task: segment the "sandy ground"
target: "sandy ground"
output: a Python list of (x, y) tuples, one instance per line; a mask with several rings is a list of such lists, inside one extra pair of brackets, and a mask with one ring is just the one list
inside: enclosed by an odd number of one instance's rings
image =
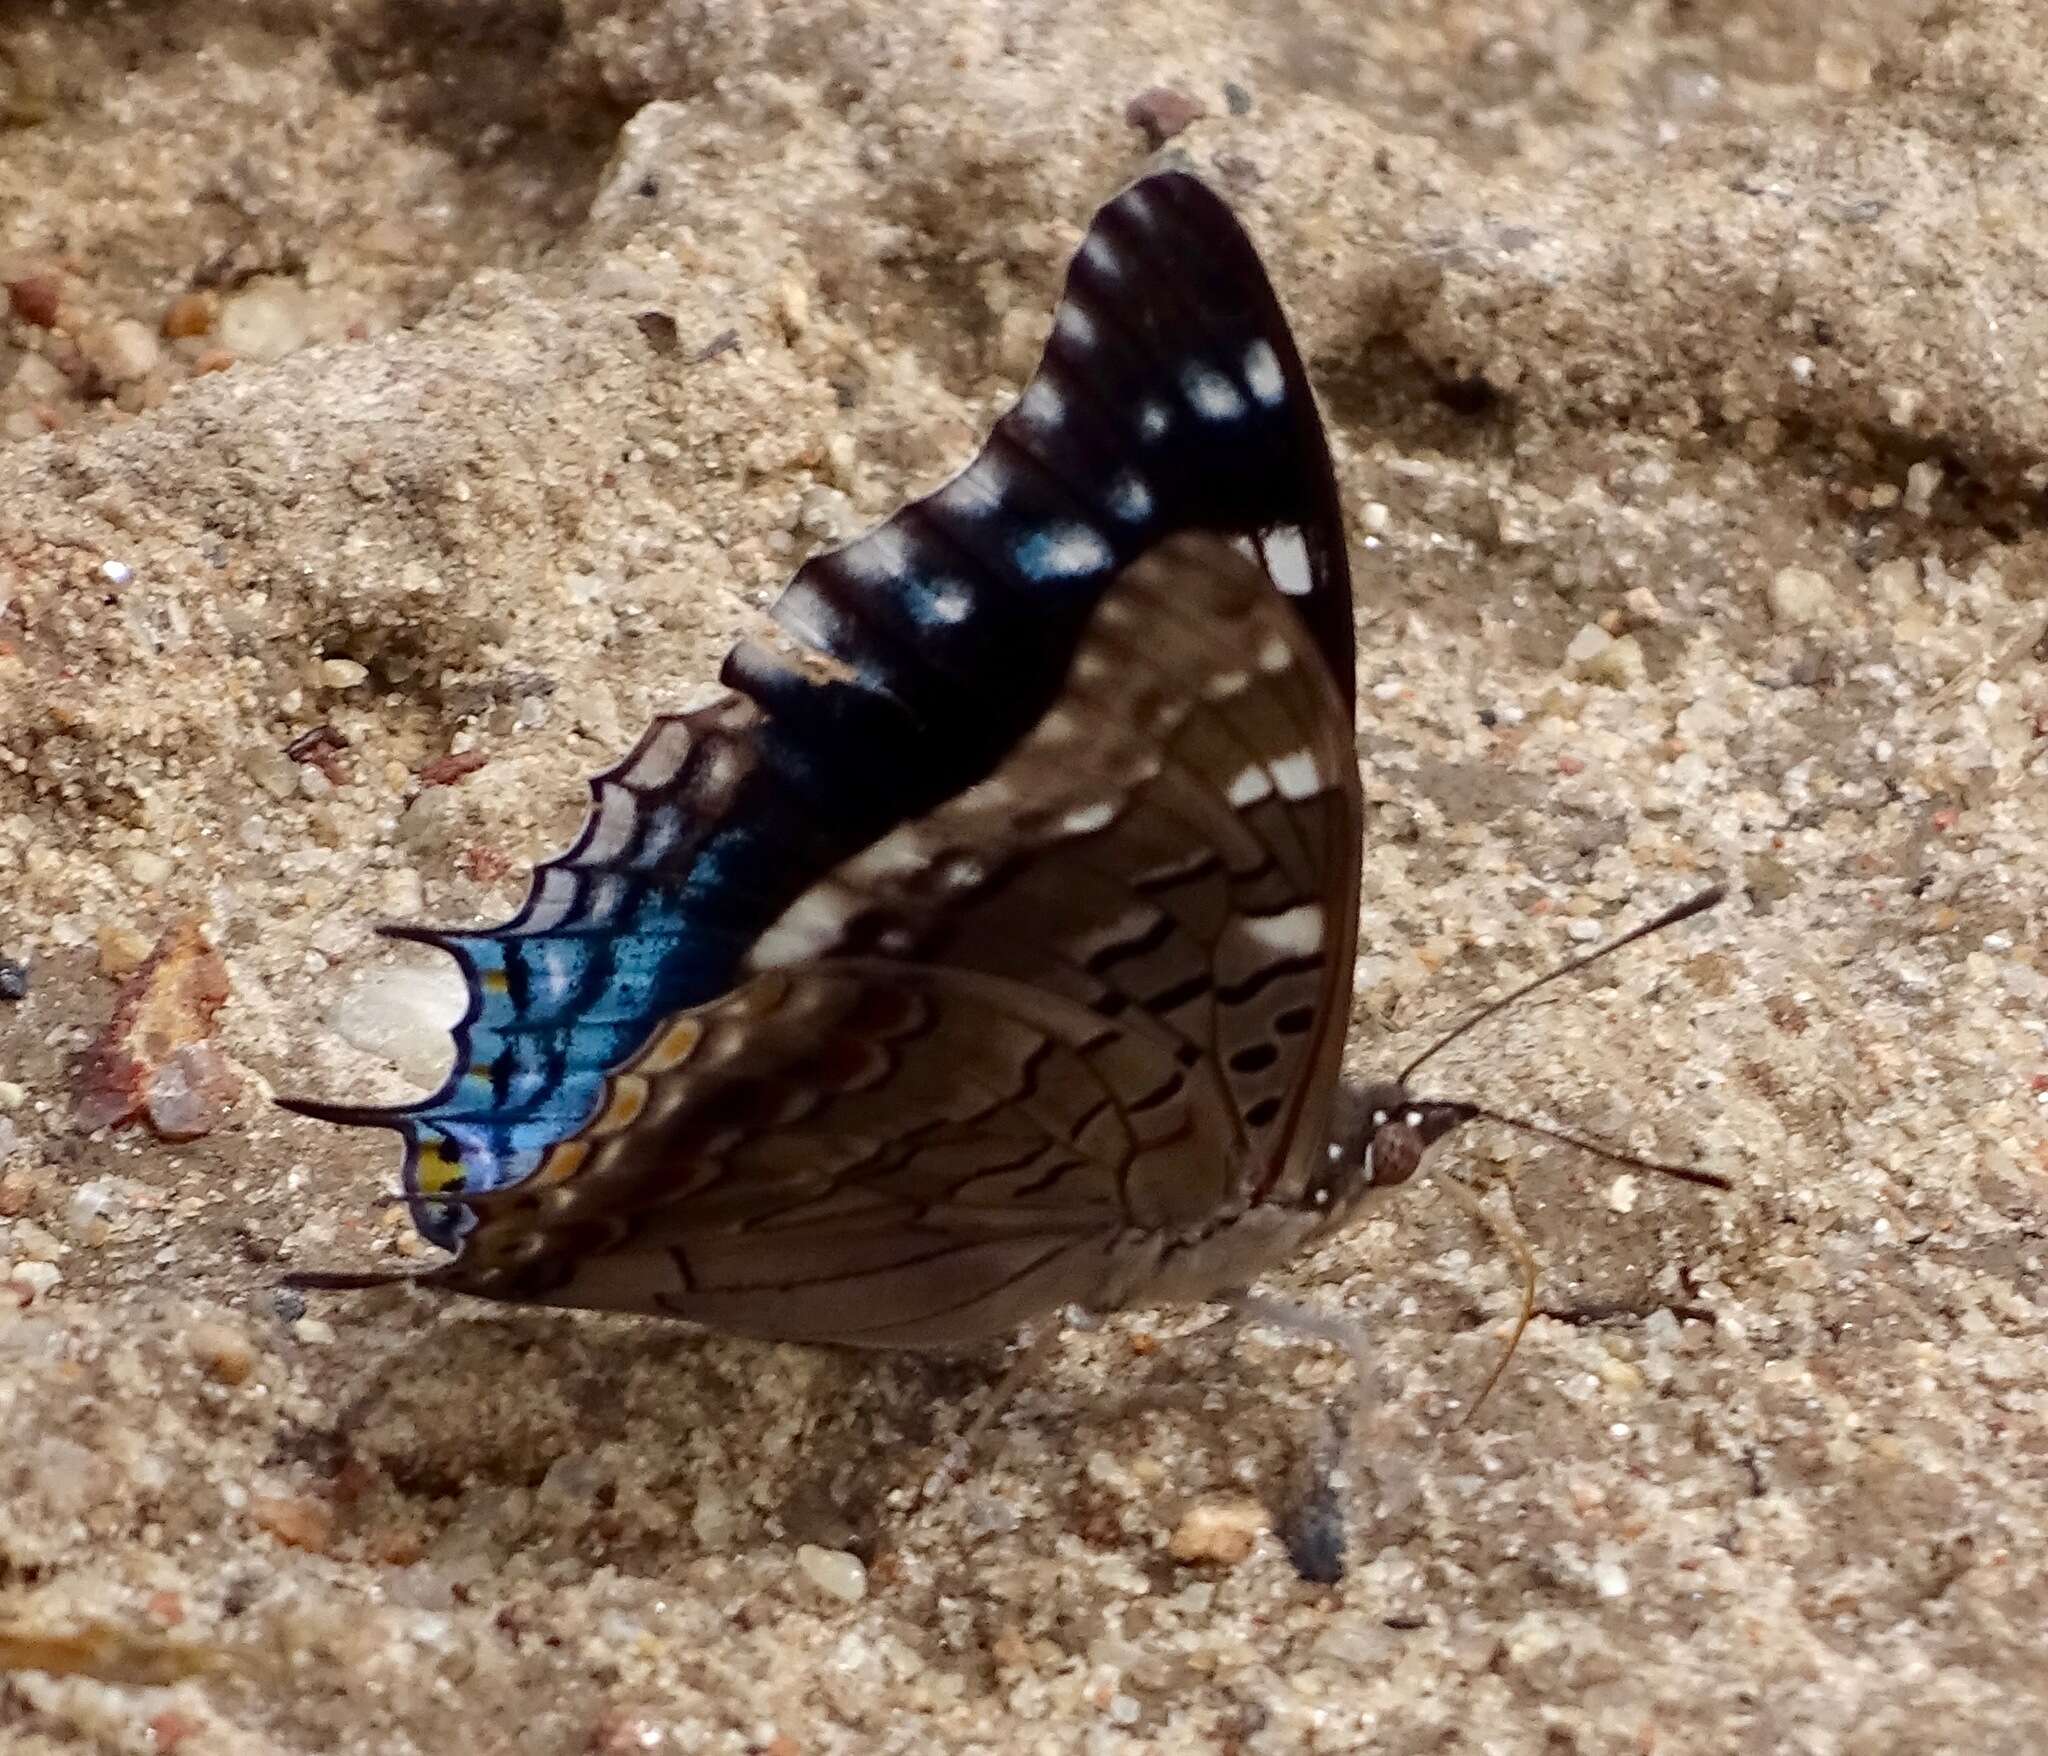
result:
[[(2043, 731), (2048, 16), (2028, 0), (1797, 5), (1455, 0), (1216, 2), (775, 0), (192, 0), (0, 15), (0, 587), (0, 958), (28, 967), (0, 1025), (0, 1655), (65, 1666), (0, 1673), (0, 1745), (9, 1751), (1423, 1752), (2025, 1752), (2044, 1747), (2048, 1462)], [(1448, 1156), (1534, 1239), (1544, 1307), (1501, 1391), (1462, 1426), (1517, 1301), (1512, 1259), (1429, 1185), (1288, 1278), (1377, 1335), (1385, 1393), (1349, 1488), (1326, 1481), (1337, 1362), (1275, 1338), (1137, 1318), (1066, 1337), (965, 1486), (925, 1492), (1000, 1362), (846, 1359), (632, 1323), (454, 1307), (406, 1294), (280, 1297), (281, 1269), (391, 1259), (406, 1247), (377, 1145), (274, 1113), (268, 1089), (388, 1096), (432, 1075), (433, 1038), (372, 1039), (432, 986), (369, 936), (379, 918), (494, 919), (651, 711), (689, 702), (804, 551), (850, 533), (955, 466), (1030, 364), (1065, 255), (1094, 204), (1147, 160), (1125, 104), (1163, 83), (1207, 111), (1173, 144), (1231, 193), (1263, 245), (1327, 405), (1353, 525), (1371, 830), (1353, 1056), (1385, 1066), (1453, 1012), (1717, 874), (1739, 887), (1724, 911), (1461, 1043), (1434, 1081), (1724, 1169), (1740, 1189), (1721, 1199), (1487, 1136)], [(75, 1124), (82, 1055), (147, 947), (187, 916), (219, 947), (230, 1114), (189, 1144)], [(1290, 1555), (1328, 1558), (1342, 1516), (1344, 1578), (1306, 1582)]]

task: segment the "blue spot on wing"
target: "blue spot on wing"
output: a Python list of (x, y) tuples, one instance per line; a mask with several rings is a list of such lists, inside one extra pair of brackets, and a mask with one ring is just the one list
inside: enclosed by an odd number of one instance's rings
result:
[[(1334, 475), (1300, 359), (1252, 245), (1222, 202), (1190, 175), (1168, 171), (1142, 179), (1103, 207), (1070, 269), (1048, 347), (1030, 387), (963, 474), (847, 548), (813, 557), (796, 574), (775, 612), (794, 638), (846, 668), (832, 676), (749, 644), (734, 649), (720, 674), (732, 693), (707, 709), (658, 721), (621, 763), (592, 781), (594, 809), (575, 845), (539, 868), (522, 910), (494, 931), (394, 930), (449, 952), (470, 992), (450, 1077), (430, 1098), (394, 1109), (297, 1104), (326, 1120), (394, 1128), (406, 1141), (405, 1187), (416, 1196), (452, 1186), (472, 1193), (516, 1184), (587, 1124), (604, 1098), (606, 1077), (672, 1015), (728, 991), (752, 943), (795, 898), (841, 861), (987, 775), (1056, 698), (1083, 627), (1116, 571), (1177, 530), (1299, 531), (1312, 588), (1292, 601), (1318, 642), (1345, 702), (1353, 693), (1352, 609)], [(415, 1199), (414, 1218), (428, 1238), (454, 1248), (471, 1220), (456, 1206)]]

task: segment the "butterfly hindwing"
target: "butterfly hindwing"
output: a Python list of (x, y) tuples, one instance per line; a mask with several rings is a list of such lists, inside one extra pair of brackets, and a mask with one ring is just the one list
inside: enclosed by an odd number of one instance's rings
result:
[(1163, 1044), (1028, 986), (956, 971), (842, 959), (760, 976), (675, 1024), (614, 1085), (605, 1117), (529, 1184), (485, 1198), (460, 1258), (432, 1276), (435, 1283), (492, 1297), (685, 1317), (732, 1331), (785, 1339), (892, 1345), (946, 1343), (1007, 1332), (1028, 1315), (1100, 1288), (1107, 1240), (1157, 1221), (1156, 1197), (1224, 1126), (1217, 1096)]

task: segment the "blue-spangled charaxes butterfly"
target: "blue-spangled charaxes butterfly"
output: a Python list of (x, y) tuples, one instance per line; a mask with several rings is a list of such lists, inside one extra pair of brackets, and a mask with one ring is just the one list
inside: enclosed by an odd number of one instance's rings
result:
[(522, 910), (493, 931), (388, 930), (452, 954), (469, 987), (452, 1073), (430, 1098), (388, 1109), (293, 1101), (303, 1115), (399, 1133), (413, 1219), (453, 1259), (418, 1274), (304, 1274), (297, 1284), (347, 1288), (398, 1278), (493, 1299), (666, 1315), (760, 1338), (929, 1347), (1001, 1337), (1056, 1310), (1229, 1300), (1417, 1170), (1425, 1148), (1483, 1108), (1343, 1081), (1365, 827), (1354, 737), (1354, 609), (1333, 463), (1300, 357), (1252, 245), (1225, 205), (1192, 175), (1164, 170), (1130, 185), (1097, 214), (1070, 269), (1039, 370), (964, 471), (854, 543), (806, 562), (773, 609), (786, 644), (736, 646), (715, 704), (661, 720), (593, 786), (594, 808), (573, 847), (540, 867)]

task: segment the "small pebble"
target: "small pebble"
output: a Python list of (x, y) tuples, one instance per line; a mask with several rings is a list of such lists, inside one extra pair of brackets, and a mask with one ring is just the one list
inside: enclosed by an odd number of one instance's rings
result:
[(54, 277), (46, 275), (30, 275), (8, 282), (6, 288), (13, 313), (24, 322), (40, 328), (52, 328), (57, 321), (61, 305), (61, 287)]
[(99, 966), (103, 973), (116, 978), (127, 975), (140, 967), (147, 959), (152, 949), (152, 940), (133, 928), (125, 926), (109, 926), (101, 929), (96, 938)]
[(130, 878), (140, 885), (150, 888), (161, 884), (169, 878), (173, 869), (170, 861), (158, 854), (146, 849), (132, 849), (124, 856), (123, 863)]
[(1595, 1565), (1592, 1571), (1592, 1583), (1600, 1598), (1612, 1600), (1626, 1596), (1631, 1588), (1627, 1572), (1616, 1563), (1603, 1562)]
[(1579, 674), (1588, 681), (1619, 689), (1625, 689), (1642, 682), (1646, 675), (1645, 659), (1639, 643), (1632, 634), (1613, 639), (1579, 667)]
[(367, 668), (357, 661), (343, 658), (328, 658), (320, 661), (319, 678), (322, 686), (331, 689), (342, 690), (357, 687), (366, 681), (369, 674)]
[(1767, 603), (1773, 619), (1781, 625), (1795, 627), (1809, 626), (1828, 619), (1836, 609), (1833, 586), (1825, 576), (1811, 569), (1800, 567), (1785, 567), (1774, 574), (1767, 591)]
[(258, 1354), (248, 1338), (228, 1325), (214, 1322), (202, 1322), (194, 1327), (186, 1341), (193, 1358), (210, 1377), (223, 1384), (238, 1385), (246, 1381), (254, 1370)]
[(244, 746), (239, 755), (239, 765), (252, 781), (273, 799), (284, 800), (295, 796), (298, 789), (298, 765), (281, 751), (266, 742)]
[(292, 283), (273, 279), (252, 281), (222, 303), (216, 323), (217, 340), (225, 354), (264, 363), (279, 361), (305, 344), (310, 335), (310, 315), (304, 290)]
[(1124, 113), (1125, 123), (1142, 131), (1151, 149), (1156, 149), (1206, 115), (1206, 107), (1191, 95), (1171, 87), (1157, 85), (1140, 93), (1127, 103)]
[(826, 1549), (817, 1545), (803, 1544), (797, 1549), (797, 1565), (812, 1585), (825, 1595), (846, 1603), (855, 1603), (863, 1600), (867, 1591), (867, 1575), (865, 1567), (858, 1557), (844, 1551)]
[(1904, 503), (1907, 511), (1915, 517), (1925, 517), (1931, 510), (1934, 497), (1944, 482), (1942, 466), (1930, 460), (1911, 465), (1908, 470)]
[(95, 1179), (76, 1187), (66, 1207), (66, 1224), (71, 1231), (88, 1242), (97, 1242), (103, 1234), (99, 1230), (114, 1212), (120, 1200), (120, 1194), (115, 1184), (105, 1179)]
[(1588, 666), (1597, 660), (1614, 642), (1614, 637), (1596, 624), (1588, 624), (1580, 629), (1567, 646), (1564, 657), (1566, 668), (1575, 674), (1584, 675)]
[(1639, 1181), (1632, 1173), (1625, 1173), (1616, 1177), (1609, 1186), (1607, 1197), (1609, 1208), (1615, 1212), (1625, 1214), (1635, 1211), (1639, 1192)]
[(1264, 1506), (1250, 1498), (1234, 1497), (1198, 1502), (1187, 1510), (1168, 1542), (1168, 1551), (1177, 1561), (1231, 1566), (1242, 1562), (1252, 1553), (1260, 1534), (1270, 1527), (1270, 1518)]
[(162, 332), (170, 339), (186, 339), (207, 334), (214, 324), (213, 301), (205, 293), (189, 292), (173, 300), (165, 312), (162, 322)]
[(29, 973), (27, 965), (12, 960), (0, 959), (0, 1001), (19, 1001), (26, 997), (29, 989)]
[(130, 317), (92, 326), (80, 338), (80, 352), (105, 382), (118, 385), (141, 380), (157, 367), (160, 352), (157, 337), (148, 327)]
[(42, 1261), (29, 1261), (15, 1264), (8, 1278), (12, 1284), (27, 1291), (31, 1297), (39, 1299), (47, 1295), (61, 1280), (61, 1273), (55, 1264)]
[(331, 1030), (363, 1053), (391, 1061), (402, 1075), (423, 1087), (438, 1083), (456, 1049), (448, 1035), (470, 997), (460, 972), (444, 958), (429, 965), (375, 969), (343, 993), (327, 1018)]
[(161, 1138), (173, 1141), (193, 1140), (213, 1131), (226, 1120), (240, 1084), (219, 1048), (212, 1041), (199, 1041), (175, 1049), (149, 1074), (144, 1090), (144, 1104), (149, 1124)]
[(250, 1518), (258, 1527), (289, 1546), (316, 1553), (325, 1551), (334, 1537), (332, 1513), (324, 1504), (302, 1496), (251, 1495), (247, 1504)]

